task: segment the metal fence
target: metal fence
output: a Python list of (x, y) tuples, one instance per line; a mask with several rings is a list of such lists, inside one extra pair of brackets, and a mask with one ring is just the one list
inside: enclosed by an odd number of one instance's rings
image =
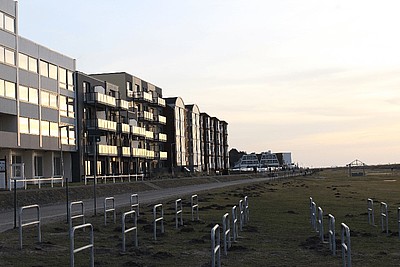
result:
[(336, 237), (335, 228), (335, 218), (332, 214), (328, 214), (329, 220), (329, 226), (328, 230), (329, 240), (329, 246), (331, 251), (334, 256), (336, 255), (336, 242), (335, 235)]
[(217, 266), (219, 267), (221, 266), (220, 251), (220, 231), (219, 226), (217, 223), (211, 230), (211, 251), (212, 257), (211, 266), (213, 267)]
[(311, 225), (314, 230), (317, 231), (317, 216), (316, 212), (317, 214), (316, 204), (317, 203), (313, 202), (311, 204), (311, 216), (310, 221), (311, 219)]
[[(76, 219), (82, 218), (82, 224), (85, 224), (84, 211), (84, 205), (83, 201), (78, 201), (74, 202), (71, 202), (69, 206), (69, 227), (72, 228), (73, 226), (73, 220)], [(77, 211), (80, 212), (72, 216), (73, 212), (73, 207), (75, 206), (80, 206), (80, 210)]]
[[(107, 213), (112, 212), (113, 214), (113, 220), (115, 224), (116, 222), (116, 214), (115, 205), (115, 201), (114, 197), (108, 197), (104, 199), (104, 225), (107, 225)], [(111, 208), (108, 208), (108, 202), (111, 202)]]
[[(144, 176), (144, 174), (128, 174), (126, 175), (110, 175), (96, 176), (96, 182), (97, 184), (99, 180), (106, 184), (107, 182), (107, 180), (111, 180), (115, 184), (118, 179), (120, 182), (124, 182), (124, 180), (127, 180), (129, 182), (131, 182), (133, 180), (138, 181), (138, 179), (141, 179), (143, 182)], [(94, 180), (94, 176), (85, 176), (84, 179), (85, 184), (86, 186), (89, 180)]]
[[(179, 227), (179, 225), (183, 226), (183, 212), (182, 203), (182, 199), (177, 199), (175, 202), (175, 221), (176, 229), (180, 228)], [(180, 216), (180, 220), (179, 218)]]
[(323, 211), (321, 207), (318, 207), (318, 222), (317, 220), (318, 226), (318, 230), (321, 242), (324, 242), (324, 234), (323, 217)]
[[(19, 215), (19, 242), (20, 248), (21, 250), (23, 246), (22, 231), (24, 227), (32, 225), (37, 225), (38, 231), (38, 241), (40, 244), (41, 240), (41, 224), (40, 209), (39, 205), (35, 204), (34, 205), (24, 206), (20, 208)], [(36, 209), (36, 220), (23, 223), (23, 211), (30, 209)]]
[(249, 222), (249, 207), (248, 198), (246, 195), (244, 198), (245, 217), (245, 223)]
[[(137, 219), (137, 214), (135, 210), (133, 210), (123, 213), (122, 218), (122, 252), (125, 252), (126, 250), (126, 233), (133, 231), (134, 231), (135, 248), (136, 247), (138, 247), (138, 238)], [(133, 221), (133, 225), (132, 227), (127, 229), (126, 226), (126, 219), (128, 215), (133, 215), (134, 220)]]
[(225, 213), (222, 218), (223, 226), (223, 234), (224, 242), (223, 240), (224, 248), (224, 252), (226, 256), (228, 251), (228, 250), (231, 246), (231, 241), (230, 226), (229, 213)]
[[(73, 267), (75, 266), (75, 253), (88, 249), (90, 249), (90, 267), (94, 267), (94, 243), (93, 226), (89, 223), (85, 224), (76, 226), (71, 229), (70, 242), (70, 266)], [(90, 242), (89, 244), (75, 249), (74, 239), (75, 235), (75, 231), (78, 229), (83, 229), (85, 228), (90, 228)]]
[(239, 211), (240, 227), (240, 231), (243, 231), (244, 217), (244, 205), (243, 200), (239, 200)]
[(344, 267), (350, 267), (352, 266), (351, 257), (351, 248), (350, 231), (349, 227), (346, 224), (342, 223), (341, 226), (341, 240), (342, 258), (342, 262)]
[(238, 231), (237, 214), (237, 210), (236, 205), (232, 207), (232, 234), (233, 240), (235, 243), (238, 236)]
[(387, 204), (385, 202), (381, 202), (380, 204), (380, 208), (381, 224), (381, 228), (382, 232), (385, 231), (386, 231), (386, 234), (389, 235), (388, 224), (388, 213)]
[(373, 200), (369, 198), (367, 200), (368, 209), (367, 207), (368, 215), (368, 222), (369, 224), (374, 226), (375, 225), (374, 218), (374, 209)]
[(130, 197), (130, 202), (131, 210), (135, 210), (136, 211), (136, 215), (139, 216), (139, 198), (138, 194), (132, 194)]
[(198, 199), (198, 195), (196, 194), (197, 195), (192, 195), (191, 198), (191, 210), (192, 220), (193, 222), (195, 217), (194, 214), (196, 210), (196, 219), (198, 222), (199, 218), (199, 210)]
[[(164, 213), (163, 206), (162, 204), (158, 204), (153, 207), (153, 215), (154, 233), (154, 240), (157, 240), (157, 222), (161, 221), (161, 233), (164, 233)], [(161, 213), (159, 217), (157, 215), (157, 209), (160, 208), (160, 213)]]

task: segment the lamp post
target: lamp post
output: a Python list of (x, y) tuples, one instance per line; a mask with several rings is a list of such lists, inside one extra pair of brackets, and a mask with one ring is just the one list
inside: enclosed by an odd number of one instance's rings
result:
[(66, 200), (67, 218), (67, 223), (69, 223), (69, 219), (70, 215), (69, 212), (69, 185), (68, 180), (65, 176), (64, 167), (63, 155), (62, 142), (61, 129), (63, 128), (67, 128), (68, 131), (70, 127), (70, 125), (62, 125), (60, 126), (59, 127), (59, 131), (60, 149), (60, 156), (61, 174), (63, 179), (65, 179), (66, 189)]
[(171, 151), (170, 155), (171, 159), (171, 173), (173, 178), (174, 174), (174, 168), (173, 153), (174, 155), (173, 150), (173, 145), (177, 144), (175, 143), (171, 143)]

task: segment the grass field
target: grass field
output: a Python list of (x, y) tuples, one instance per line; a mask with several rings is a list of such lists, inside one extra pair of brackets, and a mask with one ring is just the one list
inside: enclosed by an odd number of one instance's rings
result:
[[(309, 220), (309, 196), (313, 197), (316, 204), (324, 210), (325, 233), (328, 226), (328, 212), (336, 217), (336, 232), (340, 233), (340, 223), (344, 221), (350, 228), (353, 266), (398, 266), (400, 261), (400, 241), (398, 237), (397, 208), (400, 204), (400, 176), (389, 171), (370, 172), (365, 177), (348, 177), (344, 169), (323, 170), (311, 176), (231, 187), (199, 194), (200, 214), (200, 222), (190, 222), (190, 196), (180, 196), (184, 203), (184, 227), (175, 230), (174, 199), (163, 201), (165, 216), (165, 233), (159, 235), (158, 241), (153, 241), (152, 210), (154, 204), (142, 206), (139, 219), (139, 249), (132, 246), (133, 238), (128, 235), (127, 253), (121, 253), (121, 208), (117, 216), (117, 223), (113, 225), (110, 218), (107, 227), (103, 226), (103, 216), (86, 217), (86, 221), (94, 225), (95, 245), (95, 266), (210, 266), (211, 258), (210, 230), (216, 223), (221, 224), (222, 216), (231, 210), (245, 196), (249, 197), (250, 221), (239, 234), (239, 239), (228, 252), (228, 256), (221, 255), (222, 266), (341, 266), (339, 233), (337, 234), (338, 256), (331, 256), (328, 244), (322, 244), (311, 227)], [(11, 230), (0, 234), (0, 266), (69, 266), (69, 244), (66, 222), (60, 222), (42, 226), (42, 243), (37, 243), (35, 226), (24, 230), (24, 247), (21, 252), (18, 248), (18, 230)], [(380, 225), (375, 227), (367, 224), (367, 198), (372, 198), (375, 202), (375, 223), (379, 224), (379, 201), (387, 202), (389, 209), (389, 236), (381, 232)], [(89, 261), (88, 252), (80, 252), (76, 257), (76, 266), (87, 266)], [(87, 232), (78, 232), (84, 236), (88, 236)], [(78, 245), (88, 241), (78, 240)]]

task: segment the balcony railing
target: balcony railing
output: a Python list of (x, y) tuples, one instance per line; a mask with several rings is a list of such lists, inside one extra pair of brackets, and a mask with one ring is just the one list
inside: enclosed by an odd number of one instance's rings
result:
[(96, 120), (88, 120), (86, 121), (88, 129), (103, 130), (116, 132), (117, 130), (117, 123), (113, 121), (110, 121), (102, 119), (98, 119)]
[(151, 131), (147, 131), (146, 129), (145, 135), (146, 139), (154, 139), (154, 133)]
[(128, 124), (122, 123), (118, 124), (120, 125), (120, 131), (124, 133), (128, 133), (129, 135), (130, 131), (130, 125)]
[(147, 150), (146, 153), (146, 158), (149, 159), (154, 159), (155, 155), (155, 152), (150, 150)]
[(167, 135), (162, 133), (158, 133), (158, 140), (162, 142), (166, 142), (167, 140)]
[(122, 156), (129, 157), (131, 155), (131, 151), (130, 147), (122, 147)]
[(95, 103), (95, 102), (99, 103), (113, 107), (116, 107), (116, 101), (115, 97), (114, 97), (104, 94), (97, 92), (88, 92), (90, 93), (85, 93), (85, 101), (88, 103)]
[(147, 150), (146, 149), (138, 148), (132, 148), (132, 155), (135, 157), (146, 158), (147, 152)]
[(144, 136), (145, 138), (146, 134), (146, 129), (141, 127), (136, 126), (132, 126), (132, 133), (135, 135)]
[(153, 102), (152, 94), (151, 93), (140, 91), (142, 92), (135, 92), (134, 94), (134, 98), (137, 99), (144, 100), (149, 102)]
[(139, 114), (139, 117), (145, 120), (152, 121), (154, 120), (153, 113), (145, 111), (141, 111)]
[(160, 160), (167, 160), (168, 157), (168, 153), (166, 152), (161, 151), (159, 152), (160, 154)]
[(129, 110), (129, 102), (122, 99), (118, 99), (117, 102), (117, 106), (122, 109)]
[(163, 99), (159, 97), (154, 97), (153, 99), (153, 103), (154, 103), (162, 107), (165, 107), (166, 105), (166, 101)]
[(166, 118), (165, 116), (159, 115), (157, 117), (157, 122), (161, 123), (162, 124), (166, 124), (167, 119)]
[(117, 146), (101, 145), (99, 143), (98, 148), (98, 153), (99, 155), (116, 156), (118, 155), (118, 148)]

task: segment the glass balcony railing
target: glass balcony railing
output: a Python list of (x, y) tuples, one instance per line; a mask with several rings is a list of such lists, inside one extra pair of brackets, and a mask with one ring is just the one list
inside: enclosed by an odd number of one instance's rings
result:
[(160, 160), (166, 160), (168, 157), (168, 153), (166, 152), (160, 151)]
[(149, 121), (153, 121), (154, 120), (153, 113), (145, 111), (141, 111), (139, 114), (140, 118), (142, 118)]
[(134, 98), (139, 99), (141, 99), (149, 102), (153, 102), (152, 94), (151, 93), (140, 91), (142, 92), (135, 92), (134, 94)]
[(166, 105), (166, 104), (165, 100), (159, 97), (154, 97), (153, 99), (153, 103), (154, 103), (162, 107), (165, 107)]
[(150, 159), (154, 159), (155, 155), (155, 152), (150, 150), (146, 150), (146, 158)]
[(126, 133), (130, 133), (130, 126), (129, 124), (121, 123), (120, 126), (121, 132)]
[(166, 118), (165, 116), (159, 115), (158, 116), (157, 121), (162, 124), (166, 124), (167, 119)]
[(159, 133), (158, 136), (158, 140), (162, 142), (166, 142), (167, 140), (167, 135), (162, 133)]
[(118, 150), (117, 146), (102, 145), (98, 145), (98, 154), (100, 155), (117, 156), (118, 154)]
[(132, 155), (135, 157), (146, 158), (147, 154), (147, 150), (146, 149), (138, 148), (132, 148)]
[(154, 133), (151, 131), (147, 131), (146, 129), (146, 136), (144, 136), (148, 139), (154, 139)]
[(129, 110), (129, 102), (122, 99), (118, 99), (120, 100), (117, 100), (117, 106), (122, 109)]
[(115, 97), (114, 97), (104, 94), (96, 92), (92, 92), (88, 93), (85, 93), (85, 101), (89, 103), (91, 103), (95, 102), (99, 103), (113, 107), (116, 107), (116, 101)]
[(117, 122), (101, 119), (97, 119), (97, 127), (100, 129), (112, 131), (117, 131)]
[(132, 126), (132, 133), (136, 135), (142, 136), (146, 136), (146, 129), (141, 127), (136, 126)]
[(122, 155), (124, 156), (128, 156), (128, 158), (131, 154), (131, 152), (130, 147), (122, 147)]

